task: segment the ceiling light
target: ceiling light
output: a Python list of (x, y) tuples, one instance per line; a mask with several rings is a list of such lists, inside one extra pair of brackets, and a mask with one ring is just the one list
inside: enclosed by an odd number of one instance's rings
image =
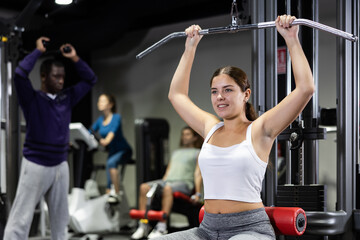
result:
[(55, 3), (61, 5), (67, 5), (72, 3), (74, 1), (72, 0), (55, 0)]

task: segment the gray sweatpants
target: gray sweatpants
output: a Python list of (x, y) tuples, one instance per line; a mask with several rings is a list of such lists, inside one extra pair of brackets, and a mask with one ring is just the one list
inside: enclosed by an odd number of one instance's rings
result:
[(225, 214), (211, 214), (205, 212), (203, 220), (199, 228), (193, 228), (188, 230), (165, 235), (155, 239), (158, 240), (221, 240), (275, 240), (276, 238), (274, 230), (266, 213), (264, 208), (257, 209), (244, 212)]
[(39, 165), (23, 158), (20, 176), (16, 196), (9, 215), (5, 230), (4, 240), (23, 240), (27, 239), (32, 221), (36, 204), (38, 204), (42, 196), (44, 196), (49, 210), (50, 225), (51, 231), (51, 236), (53, 240), (63, 240), (67, 239), (67, 234), (66, 230), (69, 219), (68, 206), (69, 172), (68, 163), (65, 161), (58, 165), (50, 167)]

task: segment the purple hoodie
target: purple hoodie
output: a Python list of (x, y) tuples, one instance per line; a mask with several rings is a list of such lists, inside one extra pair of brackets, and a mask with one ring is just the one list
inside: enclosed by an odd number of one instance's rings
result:
[(48, 97), (46, 93), (39, 90), (34, 90), (28, 76), (35, 64), (37, 60), (42, 54), (38, 49), (36, 49), (24, 58), (19, 64), (15, 71), (14, 81), (20, 105), (23, 111), (26, 122), (26, 136), (23, 150), (23, 154), (28, 160), (44, 166), (55, 166), (67, 160), (69, 145), (69, 126), (71, 119), (71, 113), (72, 109), (91, 88), (97, 82), (97, 77), (89, 66), (81, 59), (74, 64), (81, 79), (77, 84), (59, 92), (54, 100)]

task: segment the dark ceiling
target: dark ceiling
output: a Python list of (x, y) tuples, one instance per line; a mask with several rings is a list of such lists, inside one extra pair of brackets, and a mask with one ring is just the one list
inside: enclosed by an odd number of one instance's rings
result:
[[(145, 36), (147, 30), (153, 27), (168, 24), (224, 14), (230, 14), (232, 0), (126, 0), (75, 0), (71, 5), (65, 6), (56, 5), (53, 0), (0, 0), (0, 35), (5, 35), (12, 31), (15, 26), (24, 27), (25, 31), (21, 34), (23, 39), (23, 47), (28, 50), (34, 48), (35, 40), (42, 35), (50, 37), (55, 46), (65, 42), (71, 42), (79, 51), (88, 52), (95, 48), (99, 49), (104, 46), (108, 46), (120, 38), (126, 33), (137, 31), (141, 33)], [(242, 5), (238, 3), (240, 13)]]

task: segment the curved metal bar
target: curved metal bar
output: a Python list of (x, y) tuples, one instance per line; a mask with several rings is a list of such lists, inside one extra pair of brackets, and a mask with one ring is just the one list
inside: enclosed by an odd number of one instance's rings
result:
[[(338, 36), (354, 42), (358, 41), (358, 37), (354, 35), (332, 27), (316, 22), (306, 19), (305, 19), (300, 18), (293, 21), (292, 25), (302, 25), (313, 28), (325, 31)], [(275, 26), (275, 21), (270, 21), (272, 22), (265, 22), (257, 24), (259, 29), (264, 28), (276, 27)]]
[[(234, 26), (232, 25), (225, 27), (219, 27), (200, 30), (199, 33), (201, 35), (215, 34), (222, 33), (233, 33), (241, 31), (267, 28), (271, 28), (276, 26), (274, 21), (269, 21), (271, 22), (266, 22), (255, 24), (238, 25)], [(292, 25), (302, 25), (306, 26), (325, 31), (338, 36), (354, 42), (358, 41), (358, 37), (354, 35), (332, 27), (316, 22), (306, 19), (302, 19), (300, 18), (293, 21)], [(137, 55), (136, 58), (140, 59), (154, 50), (167, 42), (173, 38), (186, 37), (185, 32), (175, 32), (168, 35), (146, 49)]]
[(185, 32), (176, 32), (172, 33), (163, 38), (159, 41), (149, 47), (137, 55), (136, 56), (137, 59), (140, 59), (154, 50), (164, 44), (170, 40), (174, 38), (184, 37), (186, 36)]
[(340, 211), (330, 212), (322, 212), (310, 211), (306, 211), (307, 223), (306, 233), (310, 235), (323, 235), (321, 236), (336, 235), (343, 234), (345, 231), (345, 225), (347, 224), (345, 220), (347, 213), (341, 210)]

